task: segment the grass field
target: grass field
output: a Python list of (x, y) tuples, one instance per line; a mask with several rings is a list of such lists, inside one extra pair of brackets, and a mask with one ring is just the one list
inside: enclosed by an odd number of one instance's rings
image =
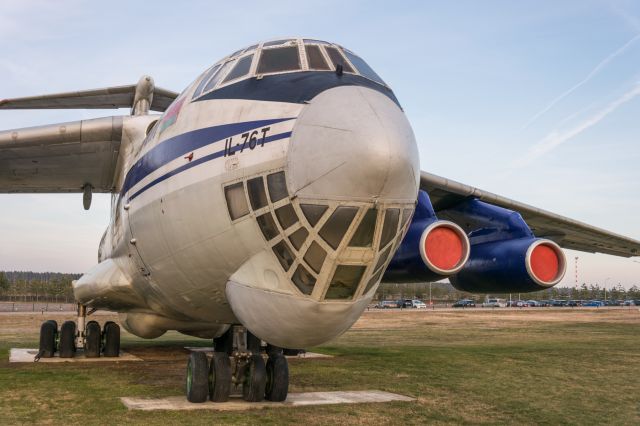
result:
[[(39, 313), (0, 314), (0, 424), (41, 423), (74, 424), (333, 424), (424, 424), (442, 423), (465, 424), (640, 424), (640, 313), (639, 309), (532, 309), (523, 310), (368, 311), (351, 330), (338, 339), (313, 350), (336, 356), (330, 359), (291, 360), (291, 391), (378, 389), (415, 397), (416, 402), (287, 408), (273, 408), (231, 413), (207, 411), (129, 412), (119, 401), (120, 396), (142, 396), (153, 397), (181, 395), (187, 353), (183, 346), (206, 346), (210, 342), (169, 333), (159, 339), (147, 341), (123, 333), (123, 349), (144, 359), (136, 363), (8, 364), (8, 352), (10, 347), (37, 347), (39, 325), (43, 318)], [(60, 323), (73, 314), (47, 315)], [(98, 316), (101, 322), (112, 317)]]

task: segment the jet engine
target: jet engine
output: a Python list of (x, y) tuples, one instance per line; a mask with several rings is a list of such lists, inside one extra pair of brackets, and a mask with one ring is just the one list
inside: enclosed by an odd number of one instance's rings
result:
[(500, 241), (473, 245), (469, 259), (460, 272), (450, 278), (450, 282), (456, 288), (463, 291), (484, 293), (491, 292), (529, 292), (543, 290), (551, 287), (560, 282), (566, 272), (566, 258), (560, 247), (552, 241), (546, 239), (526, 238), (512, 240)]
[(384, 275), (384, 281), (412, 282), (421, 282), (440, 279), (457, 273), (463, 268), (470, 254), (470, 244), (467, 236), (461, 227), (452, 222), (444, 220), (438, 220), (432, 207), (428, 196), (424, 191), (420, 191), (416, 208), (412, 221), (404, 238), (397, 250)]

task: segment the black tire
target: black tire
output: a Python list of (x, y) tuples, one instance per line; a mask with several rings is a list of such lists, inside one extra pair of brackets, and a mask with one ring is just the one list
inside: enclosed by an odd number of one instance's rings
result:
[(208, 380), (210, 400), (214, 402), (224, 402), (228, 401), (231, 389), (232, 374), (229, 356), (225, 353), (221, 352), (214, 352), (209, 369), (209, 376)]
[(289, 376), (288, 363), (284, 355), (280, 355), (270, 356), (267, 362), (266, 367), (267, 378), (265, 395), (266, 399), (270, 401), (281, 402), (286, 400), (288, 394)]
[(120, 329), (119, 325), (114, 322), (110, 321), (104, 324), (103, 331), (103, 355), (106, 357), (118, 357), (120, 352)]
[(269, 357), (277, 355), (282, 355), (283, 353), (283, 348), (274, 345), (268, 344), (267, 344), (266, 348), (266, 352)]
[(65, 321), (62, 325), (60, 331), (59, 352), (60, 358), (71, 358), (75, 356), (76, 350), (75, 340), (76, 334), (76, 325), (74, 321)]
[(56, 349), (56, 345), (57, 325), (55, 322), (50, 320), (42, 323), (40, 331), (39, 352), (39, 357), (44, 358), (49, 358), (53, 357)]
[(201, 403), (206, 401), (209, 393), (209, 368), (206, 354), (202, 352), (192, 352), (189, 357), (187, 366), (186, 381), (186, 394), (188, 402), (197, 403)]
[(100, 356), (101, 344), (101, 334), (100, 325), (95, 321), (89, 321), (86, 325), (85, 330), (85, 334), (84, 353), (87, 358), (95, 358)]
[(262, 356), (255, 354), (250, 357), (249, 363), (245, 370), (245, 375), (243, 383), (243, 400), (250, 402), (259, 402), (263, 400), (265, 395), (266, 381), (266, 368)]

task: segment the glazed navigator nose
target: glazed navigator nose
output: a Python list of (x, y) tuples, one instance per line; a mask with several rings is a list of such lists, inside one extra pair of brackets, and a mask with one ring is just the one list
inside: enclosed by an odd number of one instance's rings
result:
[(414, 202), (417, 196), (420, 171), (417, 146), (411, 127), (399, 106), (388, 97), (378, 91), (359, 86), (343, 86), (330, 89), (313, 98), (300, 115), (293, 130), (287, 161), (287, 180), (292, 193), (303, 198), (361, 201), (403, 201)]

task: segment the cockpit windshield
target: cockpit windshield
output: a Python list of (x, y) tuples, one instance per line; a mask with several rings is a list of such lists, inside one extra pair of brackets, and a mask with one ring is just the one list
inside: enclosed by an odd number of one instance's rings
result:
[(337, 45), (324, 41), (312, 39), (279, 39), (254, 45), (238, 50), (217, 63), (203, 74), (193, 95), (193, 99), (221, 87), (254, 77), (261, 78), (266, 75), (311, 71), (321, 71), (332, 72), (340, 70), (344, 73), (361, 76), (378, 84), (386, 85), (383, 81), (364, 60), (352, 52)]

